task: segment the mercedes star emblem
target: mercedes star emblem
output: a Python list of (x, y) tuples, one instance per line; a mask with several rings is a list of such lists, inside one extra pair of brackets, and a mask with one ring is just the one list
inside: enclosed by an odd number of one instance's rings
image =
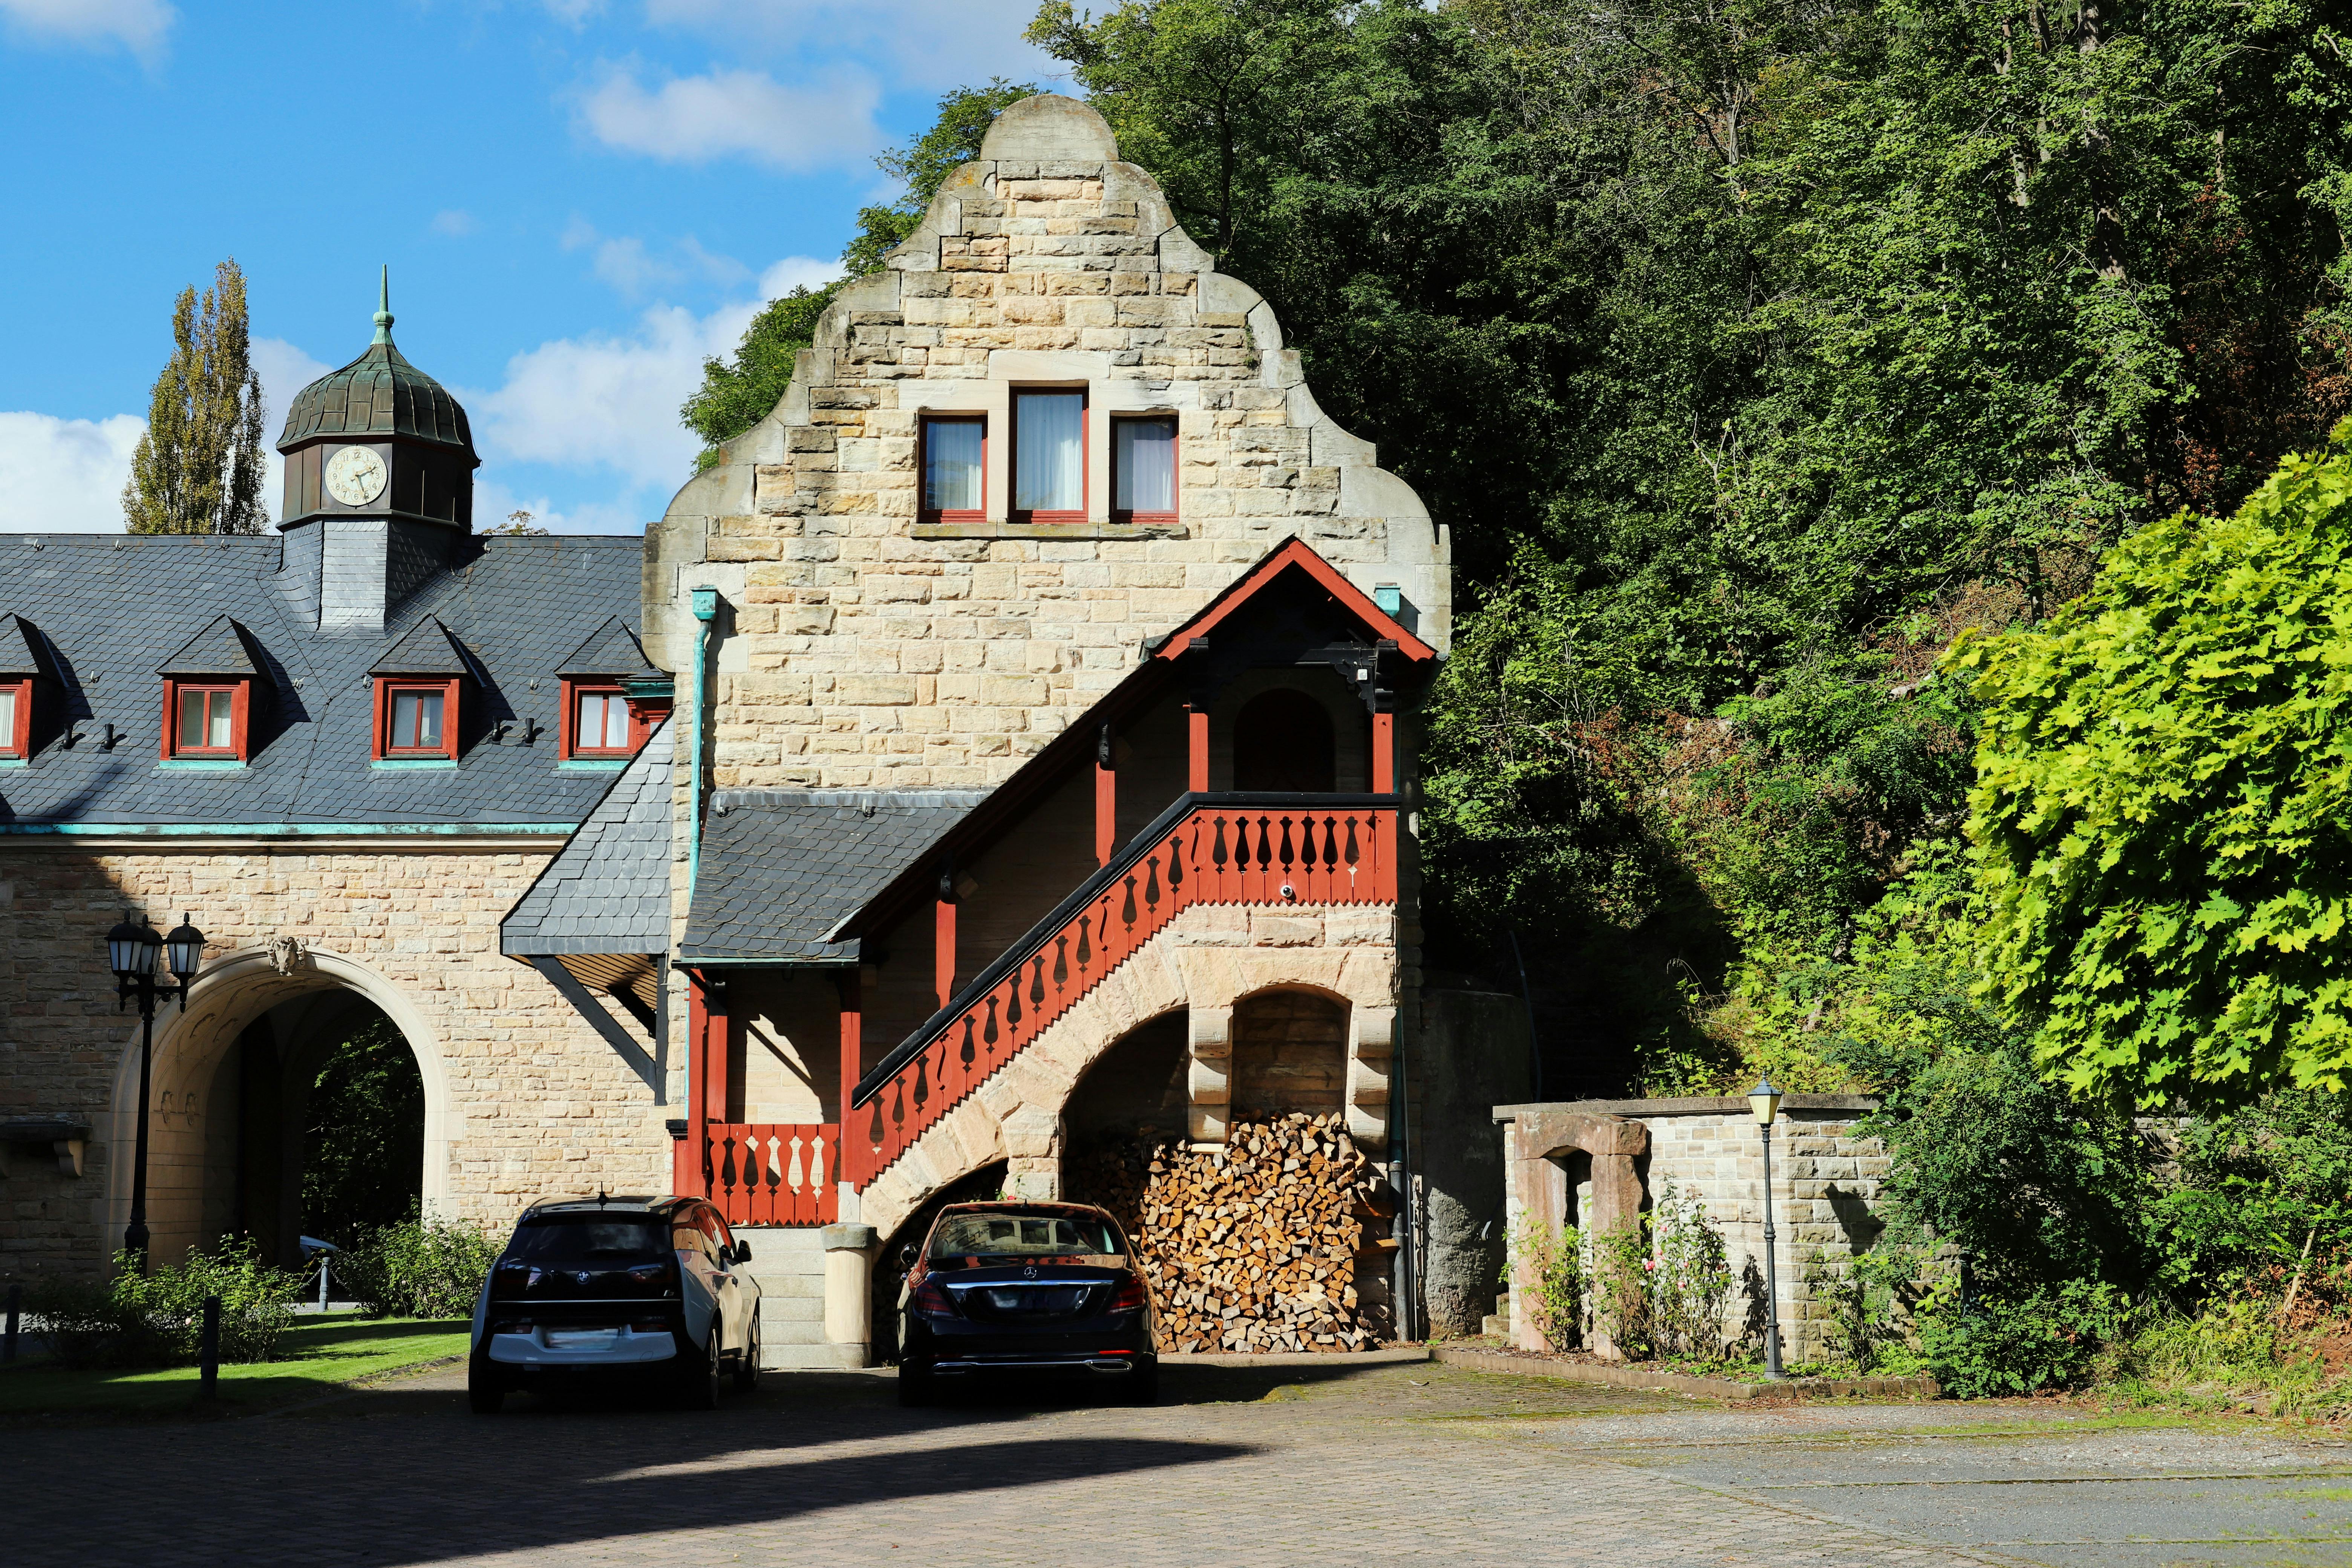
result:
[(1024, 1278), (1034, 1279), (1038, 1271), (1034, 1265), (1024, 1267)]

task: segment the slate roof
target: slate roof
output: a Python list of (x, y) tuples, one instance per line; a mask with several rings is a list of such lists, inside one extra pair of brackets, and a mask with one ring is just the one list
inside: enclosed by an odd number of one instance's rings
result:
[(572, 953), (663, 952), (671, 938), (672, 773), (674, 721), (665, 721), (558, 855), (500, 923), (500, 952), (509, 956)]
[[(278, 447), (282, 452), (307, 439), (322, 435), (353, 437), (396, 435), (437, 443), (474, 455), (468, 421), (463, 406), (439, 384), (404, 357), (383, 331), (358, 358), (304, 387), (290, 403)], [(390, 315), (379, 312), (378, 321), (388, 330)]]
[[(55, 651), (59, 682), (42, 696), (30, 766), (0, 772), (0, 833), (53, 823), (167, 826), (243, 825), (438, 826), (578, 824), (614, 782), (610, 772), (558, 769), (559, 663), (610, 616), (635, 616), (642, 588), (642, 542), (634, 536), (483, 536), (459, 541), (458, 564), (431, 579), (397, 606), (389, 636), (321, 632), (300, 612), (298, 585), (279, 574), (282, 542), (277, 537), (0, 534), (0, 626), (22, 615)], [(248, 630), (259, 667), (252, 765), (234, 772), (165, 770), (158, 767), (163, 688), (156, 666), (226, 614)], [(476, 656), (481, 688), (470, 700), (459, 765), (453, 769), (373, 769), (373, 691), (368, 670), (428, 617), (444, 623)], [(62, 718), (79, 737), (68, 746)]]
[(584, 640), (559, 668), (558, 674), (568, 676), (624, 677), (660, 673), (647, 659), (636, 637), (620, 616), (614, 616)]
[(0, 616), (0, 676), (26, 677), (47, 674), (45, 665), (35, 644), (37, 631), (19, 615)]
[(698, 886), (678, 961), (684, 963), (772, 961), (854, 963), (860, 954), (857, 940), (828, 941), (834, 930), (932, 846), (988, 794), (982, 791), (879, 792), (744, 790), (714, 792), (706, 813)]
[(453, 677), (472, 675), (472, 668), (462, 649), (446, 626), (436, 617), (428, 616), (421, 620), (371, 665), (370, 675), (404, 676), (445, 675)]
[(248, 677), (260, 673), (245, 639), (242, 628), (227, 615), (219, 616), (156, 668), (156, 674), (176, 676)]

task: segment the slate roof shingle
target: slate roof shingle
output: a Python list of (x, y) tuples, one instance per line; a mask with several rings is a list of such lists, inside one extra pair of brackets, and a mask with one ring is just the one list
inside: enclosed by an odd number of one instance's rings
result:
[(509, 956), (573, 953), (663, 952), (670, 941), (673, 721), (664, 721), (626, 769), (614, 775), (608, 793), (500, 923), (500, 952)]
[[(282, 575), (278, 537), (0, 534), (0, 627), (19, 615), (37, 627), (56, 658), (29, 766), (0, 773), (0, 831), (61, 822), (131, 826), (324, 825), (363, 826), (569, 825), (582, 821), (614, 781), (612, 773), (557, 767), (558, 664), (608, 616), (637, 615), (642, 587), (642, 542), (634, 536), (475, 536), (451, 569), (436, 574), (394, 608), (391, 625), (405, 635), (431, 618), (446, 624), (475, 655), (480, 700), (470, 702), (458, 767), (438, 770), (372, 768), (373, 666), (386, 644), (381, 636), (323, 632), (303, 612), (299, 585)], [(247, 628), (269, 700), (254, 717), (254, 756), (244, 770), (167, 771), (157, 766), (163, 704), (156, 650), (181, 647), (225, 614)], [(98, 731), (108, 722), (119, 737), (110, 750)], [(67, 721), (81, 735), (70, 748), (62, 743)]]
[(428, 616), (416, 624), (370, 668), (370, 676), (472, 675), (471, 667), (457, 639), (437, 618)]
[(982, 791), (919, 791), (898, 792), (742, 790), (714, 792), (705, 816), (699, 879), (678, 961), (696, 963), (753, 960), (849, 963), (860, 956), (857, 940), (828, 941), (835, 927), (888, 885), (908, 864), (924, 854), (989, 793)]
[(594, 632), (558, 668), (559, 676), (623, 677), (662, 674), (648, 661), (637, 638), (620, 616), (614, 616)]
[(249, 677), (260, 674), (242, 628), (227, 614), (217, 616), (178, 650), (155, 668), (158, 675), (207, 677)]

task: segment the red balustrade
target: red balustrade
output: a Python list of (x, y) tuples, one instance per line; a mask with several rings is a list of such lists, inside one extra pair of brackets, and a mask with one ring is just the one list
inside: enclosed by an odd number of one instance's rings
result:
[(932, 1124), (1000, 1068), (1184, 910), (1197, 904), (1392, 904), (1397, 897), (1397, 811), (1394, 807), (1261, 808), (1235, 805), (1196, 808), (1166, 830), (1133, 845), (1091, 880), (1086, 900), (1034, 931), (981, 977), (986, 986), (958, 1012), (944, 1013), (892, 1055), (900, 1064), (850, 1115), (873, 1152), (860, 1184), (884, 1171)]
[(730, 1226), (814, 1226), (835, 1223), (838, 1213), (837, 1178), (840, 1146), (839, 1124), (739, 1124), (714, 1122), (709, 1124), (705, 1189)]

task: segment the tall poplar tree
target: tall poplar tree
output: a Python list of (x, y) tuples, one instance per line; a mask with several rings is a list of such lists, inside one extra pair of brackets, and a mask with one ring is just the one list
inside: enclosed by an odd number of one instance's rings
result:
[(267, 519), (263, 503), (263, 405), (261, 382), (250, 360), (246, 279), (234, 259), (219, 263), (214, 286), (199, 299), (193, 286), (183, 290), (174, 306), (173, 354), (153, 386), (147, 430), (139, 442), (122, 499), (128, 532), (257, 534)]

